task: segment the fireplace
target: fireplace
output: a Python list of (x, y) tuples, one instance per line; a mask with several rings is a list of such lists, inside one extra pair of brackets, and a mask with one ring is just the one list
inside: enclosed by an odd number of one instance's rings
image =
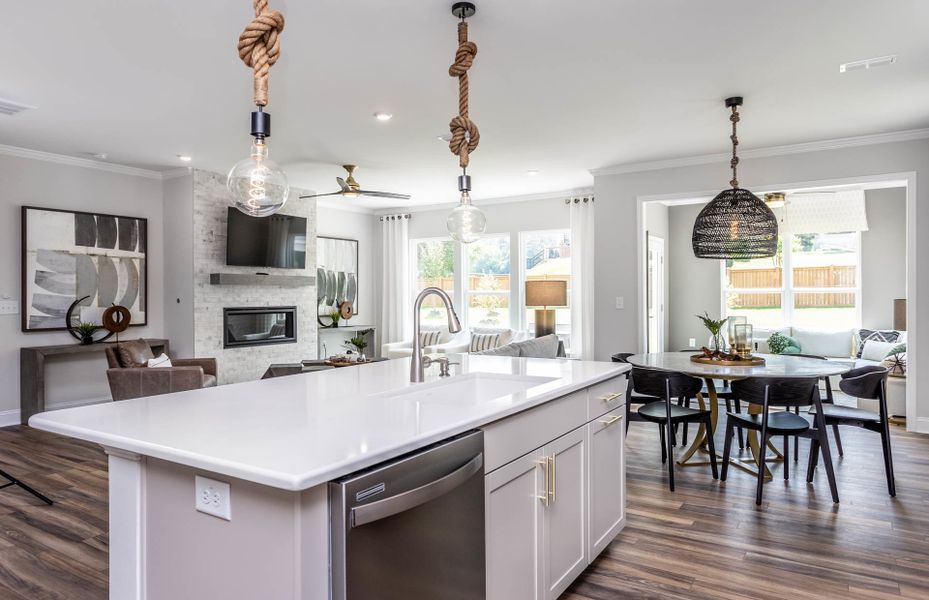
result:
[(224, 308), (224, 321), (223, 348), (276, 344), (293, 343), (297, 342), (296, 315), (296, 306), (284, 307), (248, 307)]

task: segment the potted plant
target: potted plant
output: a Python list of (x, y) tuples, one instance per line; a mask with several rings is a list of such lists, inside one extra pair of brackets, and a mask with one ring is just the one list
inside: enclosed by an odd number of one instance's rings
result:
[(332, 321), (332, 327), (338, 327), (339, 322), (341, 318), (341, 312), (337, 309), (333, 309), (329, 315)]
[(721, 331), (723, 326), (728, 319), (717, 320), (711, 319), (706, 311), (704, 315), (705, 316), (695, 315), (700, 319), (711, 334), (713, 338), (713, 350), (717, 352), (723, 352), (724, 348)]
[(358, 330), (355, 334), (346, 344), (347, 346), (354, 347), (357, 351), (359, 355), (359, 361), (366, 361), (365, 350), (368, 344), (366, 336), (374, 331), (369, 328), (367, 329)]
[(81, 322), (71, 328), (72, 330), (80, 336), (82, 345), (89, 345), (94, 343), (93, 335), (100, 327), (97, 325), (87, 322)]

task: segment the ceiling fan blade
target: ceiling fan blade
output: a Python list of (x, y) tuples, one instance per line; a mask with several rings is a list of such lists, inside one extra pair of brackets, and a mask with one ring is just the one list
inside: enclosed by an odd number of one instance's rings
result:
[(337, 182), (343, 192), (351, 190), (346, 181), (340, 177), (336, 177)]
[(343, 195), (342, 190), (337, 192), (320, 194), (304, 195), (298, 197), (301, 199), (305, 199), (322, 197), (339, 195)]
[(410, 195), (386, 192), (377, 191), (373, 191), (359, 190), (359, 194), (364, 196), (384, 198), (400, 199), (407, 200), (411, 198)]

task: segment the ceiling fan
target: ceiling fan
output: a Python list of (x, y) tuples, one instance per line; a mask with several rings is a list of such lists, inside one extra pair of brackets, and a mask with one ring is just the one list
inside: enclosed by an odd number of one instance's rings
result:
[(354, 179), (353, 174), (357, 167), (356, 165), (342, 165), (348, 174), (347, 178), (335, 177), (341, 189), (338, 191), (329, 193), (300, 196), (300, 198), (312, 198), (339, 195), (348, 198), (356, 198), (362, 196), (397, 199), (406, 200), (410, 199), (410, 195), (379, 191), (363, 190), (358, 182)]

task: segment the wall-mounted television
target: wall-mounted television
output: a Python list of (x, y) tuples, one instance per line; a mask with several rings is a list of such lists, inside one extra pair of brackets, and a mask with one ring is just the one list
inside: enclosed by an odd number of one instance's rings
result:
[(276, 214), (266, 217), (251, 217), (232, 207), (228, 207), (227, 232), (226, 263), (231, 266), (241, 266), (304, 269), (306, 264), (307, 219), (300, 217), (280, 214)]

